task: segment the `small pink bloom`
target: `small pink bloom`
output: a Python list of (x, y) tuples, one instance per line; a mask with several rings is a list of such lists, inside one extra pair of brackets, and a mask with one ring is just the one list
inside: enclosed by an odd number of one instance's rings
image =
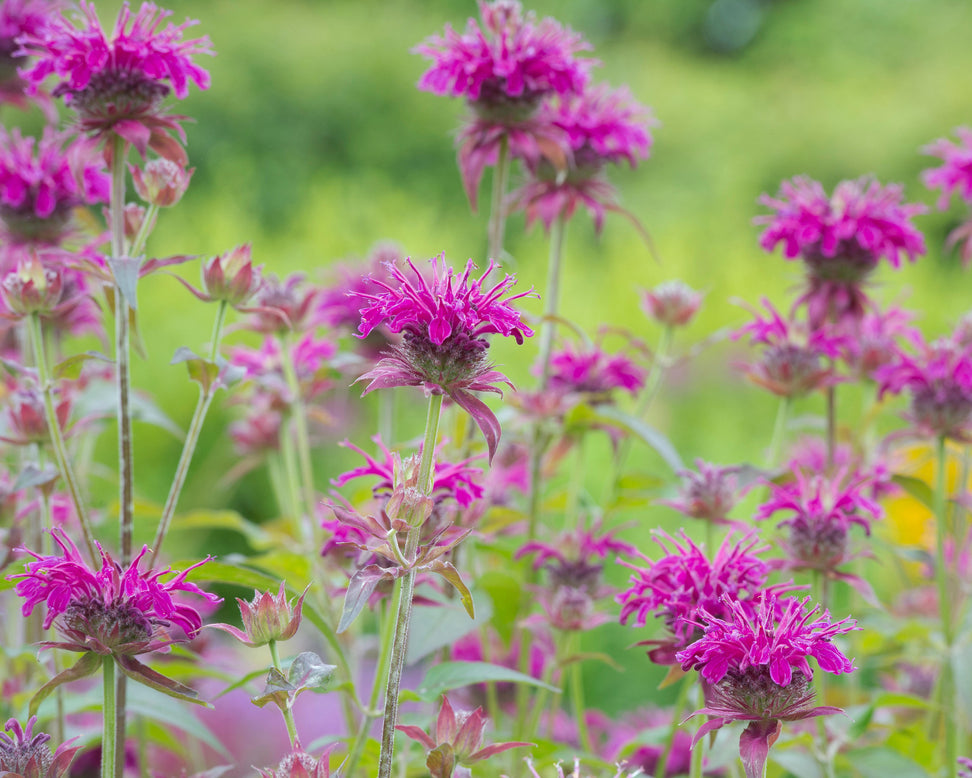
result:
[(253, 599), (248, 602), (237, 598), (244, 630), (242, 631), (230, 625), (221, 623), (208, 625), (227, 632), (248, 647), (257, 647), (273, 642), (289, 640), (295, 635), (301, 621), (301, 611), (306, 589), (293, 606), (286, 598), (285, 582), (281, 581), (278, 594), (255, 591)]
[(650, 290), (646, 290), (642, 295), (642, 308), (648, 316), (665, 327), (686, 327), (694, 318), (702, 304), (703, 293), (694, 290), (682, 281), (671, 280), (662, 283)]
[(329, 767), (329, 753), (337, 747), (337, 743), (327, 746), (321, 756), (316, 758), (303, 751), (298, 741), (294, 746), (294, 751), (283, 758), (276, 768), (257, 769), (257, 771), (262, 778), (330, 778), (331, 774)]
[(195, 169), (187, 169), (173, 161), (161, 157), (148, 161), (143, 168), (129, 165), (135, 190), (140, 198), (150, 204), (160, 207), (170, 207), (179, 202), (187, 189)]
[(37, 314), (43, 316), (52, 314), (61, 303), (63, 288), (63, 276), (59, 269), (44, 266), (36, 255), (30, 254), (17, 263), (16, 269), (6, 274), (0, 282), (0, 295), (12, 317), (21, 318)]
[(246, 303), (261, 287), (261, 268), (253, 268), (251, 244), (242, 244), (229, 251), (211, 258), (203, 267), (203, 284), (207, 295), (213, 300), (224, 301), (232, 307), (239, 307)]
[(951, 196), (956, 193), (968, 203), (972, 203), (972, 128), (960, 127), (954, 131), (959, 140), (957, 144), (941, 138), (922, 148), (923, 153), (939, 157), (943, 163), (940, 167), (926, 170), (922, 175), (922, 181), (929, 189), (941, 189), (942, 193), (937, 203), (937, 207), (942, 210), (947, 209)]
[(550, 360), (550, 372), (548, 384), (552, 390), (571, 394), (589, 395), (594, 400), (609, 401), (613, 390), (623, 390), (634, 396), (644, 387), (647, 371), (622, 354), (609, 355), (595, 345), (589, 349), (574, 348), (569, 345), (552, 353)]
[[(265, 276), (257, 291), (250, 309), (254, 315), (247, 326), (256, 331), (269, 334), (304, 330), (310, 323), (310, 317), (319, 295), (319, 290), (315, 288), (307, 288), (303, 285), (304, 277), (296, 273), (281, 281), (274, 275)], [(233, 252), (239, 256), (238, 262), (245, 264), (246, 246)]]
[(710, 464), (701, 459), (695, 461), (697, 471), (683, 470), (678, 472), (682, 482), (676, 500), (663, 500), (658, 503), (671, 507), (687, 516), (721, 524), (731, 524), (727, 517), (737, 501), (740, 494), (740, 488), (737, 482), (738, 467), (721, 467)]
[(16, 719), (9, 719), (3, 728), (13, 736), (0, 732), (0, 775), (6, 776), (30, 778), (65, 778), (76, 754), (81, 746), (69, 747), (73, 740), (60, 744), (53, 753), (49, 744), (51, 738), (50, 734), (41, 733), (33, 734), (33, 728), (37, 720), (36, 716), (31, 716), (24, 729)]

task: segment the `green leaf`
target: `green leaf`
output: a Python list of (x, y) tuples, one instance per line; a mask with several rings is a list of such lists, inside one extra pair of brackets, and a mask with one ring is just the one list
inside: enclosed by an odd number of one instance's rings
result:
[(415, 664), (424, 657), (440, 649), (451, 645), (464, 636), (488, 623), (493, 613), (493, 608), (489, 598), (478, 590), (473, 593), (477, 617), (471, 620), (466, 612), (453, 601), (446, 601), (439, 607), (420, 608), (414, 609), (411, 622), (406, 660), (407, 665)]
[(30, 700), (29, 709), (29, 715), (36, 715), (38, 707), (58, 686), (94, 674), (102, 665), (103, 657), (93, 652), (85, 652), (75, 664), (55, 676), (41, 687)]
[(197, 510), (176, 515), (173, 519), (170, 531), (222, 530), (237, 533), (245, 538), (253, 547), (260, 548), (269, 546), (273, 541), (270, 535), (253, 522), (249, 521), (236, 511), (228, 510)]
[(452, 585), (460, 595), (460, 599), (470, 619), (475, 619), (475, 610), (472, 596), (468, 588), (462, 579), (459, 572), (451, 563), (440, 560), (436, 560), (424, 568), (431, 572), (440, 576)]
[(92, 360), (96, 360), (113, 365), (113, 360), (109, 357), (97, 351), (89, 351), (87, 352), (73, 355), (56, 364), (53, 368), (53, 377), (58, 380), (63, 379), (68, 379), (73, 380), (79, 377), (84, 366), (88, 362)]
[(188, 714), (183, 702), (173, 698), (157, 694), (142, 684), (130, 684), (128, 689), (127, 706), (130, 711), (152, 719), (189, 735), (215, 750), (222, 758), (230, 759), (231, 755), (212, 731), (199, 717)]
[(51, 465), (46, 465), (41, 468), (34, 464), (27, 464), (19, 474), (12, 488), (13, 491), (18, 491), (29, 488), (36, 487), (41, 487), (51, 485), (56, 481), (60, 474), (58, 469)]
[(190, 379), (198, 383), (204, 393), (208, 393), (219, 375), (220, 369), (216, 363), (202, 358), (187, 347), (181, 345), (176, 351), (169, 364), (185, 363)]
[(294, 696), (306, 690), (323, 691), (327, 688), (337, 666), (327, 664), (315, 653), (307, 651), (301, 653), (293, 660), (288, 673), (288, 681), (295, 690)]
[(473, 684), (493, 681), (521, 683), (559, 693), (560, 689), (530, 676), (503, 666), (482, 662), (444, 662), (430, 668), (415, 692), (425, 701), (436, 701), (443, 692)]
[(921, 479), (911, 476), (899, 473), (891, 475), (891, 480), (912, 497), (919, 501), (923, 505), (931, 510), (934, 502), (933, 491), (930, 485)]
[(778, 748), (770, 749), (769, 759), (773, 762), (781, 766), (796, 778), (824, 778), (823, 771), (815, 757), (803, 750), (785, 750)]
[(247, 559), (249, 564), (281, 579), (296, 587), (312, 578), (311, 562), (306, 555), (284, 550), (277, 550)]
[(288, 708), (294, 688), (283, 674), (277, 668), (269, 668), (265, 688), (260, 694), (251, 697), (251, 702), (261, 708), (272, 702), (283, 712)]
[(213, 707), (207, 702), (198, 698), (198, 694), (195, 690), (150, 668), (131, 656), (118, 656), (115, 660), (118, 667), (127, 677), (136, 682), (176, 699), (201, 705), (205, 707)]
[(849, 752), (846, 756), (854, 767), (863, 778), (887, 778), (892, 775), (896, 778), (928, 778), (928, 773), (919, 765), (910, 759), (890, 748), (882, 747), (872, 747)]

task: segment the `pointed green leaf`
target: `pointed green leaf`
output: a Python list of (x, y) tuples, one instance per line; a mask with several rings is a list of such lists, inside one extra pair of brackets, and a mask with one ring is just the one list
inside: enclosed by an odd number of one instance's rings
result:
[(930, 485), (921, 479), (906, 474), (896, 473), (891, 476), (891, 480), (923, 505), (931, 510), (934, 502), (933, 495), (933, 491)]
[(412, 665), (434, 652), (451, 645), (466, 635), (489, 624), (493, 614), (493, 605), (488, 595), (478, 589), (472, 593), (475, 604), (476, 618), (470, 619), (465, 610), (454, 600), (443, 600), (441, 606), (415, 609), (412, 615), (406, 658), (407, 665)]
[(283, 712), (287, 709), (295, 692), (295, 688), (281, 672), (275, 668), (269, 668), (265, 687), (262, 693), (251, 698), (252, 702), (260, 708), (272, 702)]
[(53, 375), (55, 379), (68, 379), (73, 380), (78, 378), (85, 364), (92, 360), (97, 360), (109, 364), (113, 364), (113, 360), (107, 356), (97, 351), (89, 351), (87, 352), (73, 355), (56, 364), (53, 368)]
[(650, 447), (654, 449), (675, 472), (685, 468), (676, 449), (666, 436), (642, 420), (612, 405), (603, 405), (598, 407), (594, 415), (597, 421), (612, 423), (629, 431), (639, 438)]
[(208, 393), (219, 375), (220, 369), (216, 363), (202, 358), (187, 347), (183, 346), (177, 349), (169, 364), (185, 363), (190, 379), (198, 383), (204, 393)]
[(456, 589), (460, 596), (460, 599), (471, 620), (475, 618), (475, 609), (472, 596), (468, 588), (463, 581), (458, 571), (451, 563), (437, 560), (422, 568), (440, 576), (451, 584)]
[(425, 701), (436, 701), (443, 692), (473, 684), (488, 682), (510, 682), (527, 684), (559, 693), (560, 689), (530, 676), (503, 666), (482, 662), (444, 662), (430, 668), (417, 689), (417, 694)]
[(39, 706), (58, 686), (90, 675), (97, 671), (102, 665), (103, 657), (93, 652), (87, 652), (73, 665), (55, 676), (41, 687), (30, 700), (29, 709), (29, 715), (36, 715)]

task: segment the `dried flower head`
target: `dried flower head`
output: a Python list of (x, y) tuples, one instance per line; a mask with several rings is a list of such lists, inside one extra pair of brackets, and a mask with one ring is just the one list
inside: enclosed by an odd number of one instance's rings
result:
[(941, 436), (963, 441), (969, 440), (972, 435), (972, 353), (968, 346), (961, 345), (951, 338), (942, 338), (928, 344), (917, 334), (911, 339), (915, 354), (909, 353), (898, 347), (891, 362), (878, 369), (874, 376), (880, 385), (879, 395), (903, 393), (906, 389), (910, 397), (910, 408), (907, 417), (920, 435)]
[(67, 775), (71, 764), (80, 747), (70, 747), (71, 741), (61, 744), (52, 752), (49, 743), (51, 736), (45, 733), (33, 734), (33, 728), (37, 721), (36, 716), (31, 716), (24, 729), (16, 719), (9, 719), (3, 728), (13, 736), (0, 732), (0, 775), (27, 778), (62, 778)]
[(615, 597), (622, 606), (619, 621), (625, 625), (633, 617), (635, 626), (646, 626), (649, 613), (662, 619), (670, 636), (662, 640), (646, 641), (647, 645), (656, 646), (647, 653), (650, 659), (659, 664), (675, 664), (675, 653), (686, 647), (699, 636), (698, 615), (701, 608), (710, 613), (726, 614), (725, 597), (747, 604), (763, 589), (771, 568), (758, 555), (769, 547), (760, 545), (754, 535), (748, 534), (734, 542), (731, 536), (725, 539), (712, 560), (682, 531), (680, 541), (659, 530), (653, 533), (653, 539), (666, 555), (654, 562), (644, 556), (648, 566), (642, 567), (626, 562), (621, 562), (633, 571), (629, 588)]
[(0, 126), (0, 215), (5, 237), (12, 243), (57, 245), (70, 233), (72, 212), (78, 205), (108, 202), (110, 184), (101, 155), (92, 154), (80, 139), (68, 142), (68, 136), (46, 127), (40, 139), (22, 136), (18, 128), (9, 131)]
[(458, 276), (441, 255), (431, 261), (431, 278), (427, 279), (408, 258), (405, 262), (413, 274), (411, 279), (399, 268), (389, 265), (390, 282), (373, 279), (377, 292), (361, 296), (365, 303), (361, 310), (359, 337), (365, 338), (377, 327), (384, 324), (391, 333), (402, 333), (402, 343), (388, 351), (376, 366), (358, 379), (368, 381), (364, 394), (376, 389), (400, 386), (422, 386), (427, 394), (445, 394), (471, 415), (485, 435), (491, 458), (497, 446), (500, 432), (497, 420), (488, 407), (470, 392), (501, 392), (494, 384), (510, 383), (508, 378), (491, 367), (487, 355), (489, 344), (485, 336), (496, 334), (515, 338), (518, 344), (533, 334), (511, 302), (517, 299), (537, 295), (531, 290), (503, 298), (515, 283), (515, 277), (506, 275), (487, 290), (482, 285), (497, 266), (491, 261), (480, 279), (472, 280), (473, 262), (469, 260), (463, 273)]
[(127, 2), (123, 4), (110, 37), (103, 30), (93, 3), (80, 0), (80, 29), (62, 15), (53, 17), (40, 31), (22, 36), (19, 54), (33, 57), (34, 61), (22, 74), (32, 93), (51, 75), (60, 80), (51, 93), (64, 97), (66, 103), (78, 113), (82, 129), (95, 134), (114, 132), (135, 146), (144, 156), (149, 146), (165, 157), (184, 163), (185, 153), (166, 131), (174, 129), (180, 131), (176, 119), (163, 115), (161, 103), (171, 93), (181, 100), (187, 96), (190, 80), (203, 90), (209, 87), (209, 74), (192, 60), (195, 55), (213, 53), (208, 38), (183, 40), (183, 32), (196, 22), (186, 20), (182, 25), (161, 24), (172, 13), (146, 1), (134, 16)]
[(248, 602), (237, 597), (243, 627), (242, 631), (228, 624), (218, 623), (208, 625), (226, 632), (249, 647), (258, 647), (269, 643), (288, 640), (295, 635), (301, 621), (301, 611), (307, 588), (292, 604), (287, 600), (285, 582), (281, 581), (277, 594), (255, 591), (253, 599)]
[(685, 327), (693, 320), (701, 305), (704, 294), (696, 291), (680, 280), (670, 280), (661, 283), (652, 289), (644, 291), (642, 295), (642, 308), (649, 317), (665, 327)]

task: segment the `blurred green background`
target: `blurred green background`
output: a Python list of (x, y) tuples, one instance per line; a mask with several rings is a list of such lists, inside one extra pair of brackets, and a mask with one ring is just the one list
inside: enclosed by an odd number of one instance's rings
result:
[[(611, 171), (625, 204), (651, 232), (663, 261), (656, 263), (629, 222), (611, 215), (599, 237), (584, 213), (570, 224), (561, 310), (591, 332), (600, 324), (622, 325), (653, 344), (659, 333), (639, 310), (638, 290), (675, 277), (708, 292), (701, 317), (675, 343), (684, 349), (718, 329), (748, 319), (732, 298), (756, 302), (764, 295), (786, 308), (799, 268), (757, 248), (757, 197), (795, 174), (809, 174), (830, 189), (839, 180), (873, 172), (882, 182), (903, 182), (908, 201), (934, 201), (917, 176), (935, 161), (918, 149), (972, 119), (970, 96), (972, 5), (966, 0), (568, 0), (530, 4), (540, 15), (552, 15), (586, 36), (602, 64), (594, 77), (629, 86), (659, 119), (652, 156), (635, 170)], [(414, 88), (427, 63), (410, 48), (448, 23), (460, 28), (477, 7), (460, 0), (330, 0), (323, 2), (247, 0), (172, 2), (177, 22), (186, 16), (201, 20), (191, 33), (210, 35), (218, 56), (202, 60), (212, 73), (212, 89), (191, 94), (177, 109), (196, 120), (187, 126), (194, 184), (180, 206), (162, 214), (150, 251), (212, 255), (249, 240), (256, 260), (280, 276), (299, 271), (321, 278), (334, 260), (364, 254), (378, 240), (394, 240), (417, 259), (444, 252), (455, 263), (484, 258), (487, 213), (472, 214), (460, 186), (452, 140), (463, 105)], [(652, 421), (672, 437), (687, 460), (699, 455), (718, 461), (759, 460), (771, 433), (776, 405), (730, 367), (746, 352), (739, 345), (719, 342), (674, 376), (652, 411)], [(160, 399), (170, 417), (185, 425), (196, 396), (181, 367), (166, 365), (177, 345), (199, 347), (208, 335), (214, 311), (188, 295), (173, 279), (155, 275), (140, 289), (143, 323), (151, 359), (136, 366), (137, 385), (165, 389)], [(897, 272), (882, 266), (874, 293), (883, 301), (900, 300), (921, 313), (924, 331), (937, 336), (968, 308), (968, 275), (941, 246), (963, 213), (957, 204), (950, 213), (919, 216), (930, 254)], [(228, 497), (212, 486), (233, 461), (223, 433), (226, 417), (217, 410), (208, 425), (182, 504), (217, 505)], [(141, 434), (137, 472), (144, 496), (161, 501), (180, 447), (177, 439), (147, 427)], [(543, 294), (548, 242), (541, 228), (524, 233), (522, 216), (514, 215), (507, 228), (508, 265)], [(496, 343), (493, 355), (518, 383), (527, 385), (535, 347)], [(259, 478), (246, 481), (233, 498), (255, 509), (266, 507)], [(98, 3), (103, 19), (110, 19), (118, 4)], [(805, 400), (796, 411), (815, 412), (815, 400)], [(197, 268), (187, 265), (186, 277), (197, 280)], [(540, 302), (524, 306), (539, 315)], [(488, 173), (482, 191), (488, 204)]]

